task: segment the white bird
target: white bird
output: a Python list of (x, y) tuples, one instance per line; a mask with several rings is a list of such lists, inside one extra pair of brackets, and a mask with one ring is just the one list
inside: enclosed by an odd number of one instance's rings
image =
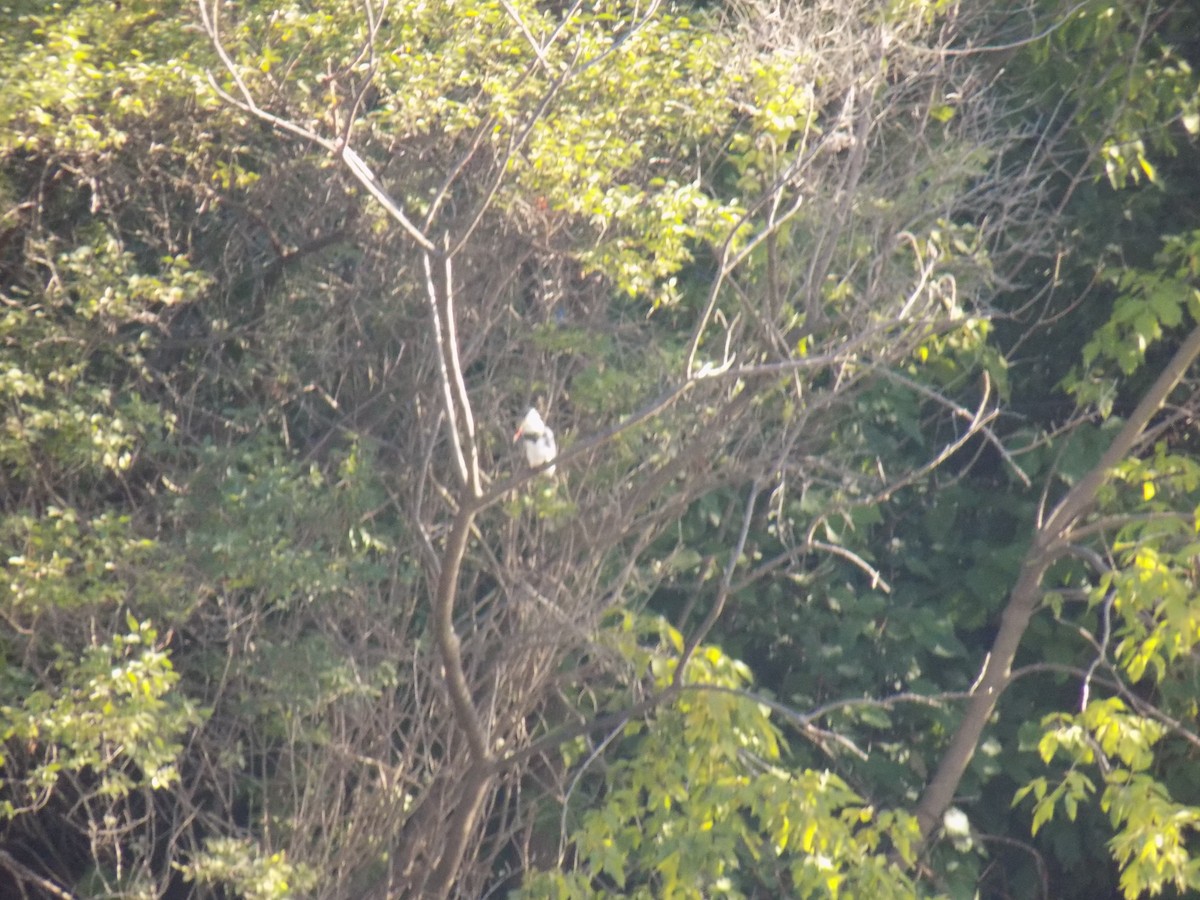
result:
[[(530, 408), (521, 421), (513, 438), (514, 443), (518, 440), (522, 441), (527, 462), (530, 467), (535, 468), (554, 460), (557, 454), (557, 448), (552, 430), (547, 427), (541, 416), (535, 408)], [(544, 470), (544, 474), (552, 476), (555, 472), (555, 466), (551, 465)]]

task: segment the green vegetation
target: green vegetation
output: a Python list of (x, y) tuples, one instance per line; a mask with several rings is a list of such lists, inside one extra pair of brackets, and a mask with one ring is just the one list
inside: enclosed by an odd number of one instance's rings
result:
[[(522, 0), (419, 3), (10, 1), (0, 5), (0, 522), (7, 584), (0, 624), (0, 895), (58, 898), (666, 897), (1136, 897), (1200, 892), (1200, 657), (1199, 224), (1195, 13), (1183, 7), (1054, 3), (982, 9), (948, 3), (536, 4)], [(532, 404), (558, 434), (557, 474), (531, 474), (509, 437)]]

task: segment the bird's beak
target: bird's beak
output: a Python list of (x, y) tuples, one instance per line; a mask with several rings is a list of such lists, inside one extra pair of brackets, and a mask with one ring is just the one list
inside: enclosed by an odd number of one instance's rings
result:
[(515, 433), (512, 439), (513, 443), (517, 442), (523, 435), (523, 427), (519, 427)]

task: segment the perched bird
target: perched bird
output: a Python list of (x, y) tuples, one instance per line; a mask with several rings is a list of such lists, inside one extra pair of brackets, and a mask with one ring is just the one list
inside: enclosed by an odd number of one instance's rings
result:
[[(530, 467), (538, 467), (555, 459), (557, 452), (557, 448), (552, 430), (547, 427), (541, 416), (535, 408), (530, 408), (521, 421), (513, 438), (514, 443), (518, 440), (522, 441), (527, 462)], [(556, 468), (552, 465), (544, 470), (544, 474), (553, 476)]]

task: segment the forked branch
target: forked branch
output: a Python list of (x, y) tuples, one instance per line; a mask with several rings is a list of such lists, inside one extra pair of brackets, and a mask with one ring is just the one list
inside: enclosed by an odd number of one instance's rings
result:
[(1097, 464), (1073, 486), (1039, 526), (1002, 615), (1000, 628), (960, 723), (915, 811), (923, 838), (929, 839), (949, 806), (1000, 697), (1012, 679), (1012, 663), (1041, 596), (1041, 580), (1047, 568), (1068, 545), (1074, 525), (1092, 508), (1098, 492), (1114, 467), (1129, 454), (1152, 419), (1200, 353), (1200, 326), (1190, 333), (1153, 385), (1149, 388)]

